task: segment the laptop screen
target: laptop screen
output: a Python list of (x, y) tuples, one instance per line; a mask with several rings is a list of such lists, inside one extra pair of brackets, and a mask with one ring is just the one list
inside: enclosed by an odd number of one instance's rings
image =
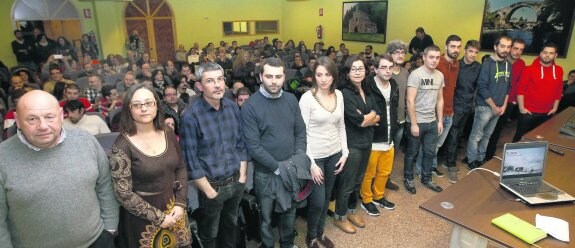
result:
[(505, 144), (503, 160), (502, 179), (527, 177), (536, 176), (541, 177), (543, 173), (546, 158), (548, 142), (529, 142), (527, 143), (511, 143)]

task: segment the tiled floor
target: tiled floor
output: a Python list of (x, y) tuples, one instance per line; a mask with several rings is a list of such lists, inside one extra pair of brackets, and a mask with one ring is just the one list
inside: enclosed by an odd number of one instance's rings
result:
[[(368, 216), (362, 209), (358, 208), (368, 227), (358, 230), (357, 234), (346, 234), (332, 225), (332, 218), (328, 217), (326, 225), (326, 235), (332, 239), (337, 247), (361, 248), (366, 247), (448, 247), (451, 227), (448, 222), (430, 213), (419, 208), (419, 205), (437, 193), (422, 186), (420, 182), (416, 179), (417, 194), (413, 195), (408, 193), (403, 186), (403, 165), (404, 153), (396, 152), (392, 180), (401, 186), (399, 191), (388, 191), (387, 198), (398, 205), (394, 211), (381, 209), (381, 215), (377, 217)], [(296, 238), (296, 246), (305, 247), (305, 234), (307, 229), (305, 219), (299, 217), (296, 221), (296, 229), (299, 234)], [(510, 142), (514, 133), (515, 123), (509, 123), (502, 132), (497, 152), (500, 156), (504, 142)], [(460, 160), (465, 156), (465, 149), (460, 149), (458, 165), (461, 171), (460, 178), (464, 177), (468, 171)], [(451, 186), (446, 177), (440, 178), (434, 176), (434, 181), (443, 188)], [(248, 242), (248, 247), (258, 247), (254, 242)], [(446, 170), (439, 165), (439, 171), (446, 172)]]

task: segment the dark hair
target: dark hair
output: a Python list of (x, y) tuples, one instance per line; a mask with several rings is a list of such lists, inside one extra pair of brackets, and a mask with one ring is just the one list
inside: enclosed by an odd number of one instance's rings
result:
[(525, 45), (525, 41), (523, 39), (519, 38), (515, 38), (514, 40), (513, 38), (512, 45), (516, 43), (523, 44)]
[(495, 42), (494, 45), (497, 46), (500, 44), (501, 40), (510, 40), (511, 42), (512, 38), (506, 35), (502, 35), (498, 37)]
[(11, 97), (12, 95), (12, 101), (14, 102), (15, 99), (17, 99), (21, 98), (24, 94), (28, 92), (25, 88), (20, 88), (18, 89), (17, 89), (13, 91)]
[(375, 57), (374, 61), (374, 65), (377, 69), (378, 68), (381, 60), (386, 60), (391, 62), (394, 63), (392, 58), (391, 55), (387, 54), (383, 54), (376, 57)]
[(80, 109), (81, 110), (85, 109), (83, 103), (78, 100), (70, 100), (69, 102), (68, 100), (64, 107), (64, 109), (68, 112), (72, 112)]
[(265, 65), (268, 65), (272, 67), (283, 67), (284, 71), (285, 69), (285, 68), (284, 64), (282, 60), (278, 58), (274, 58), (273, 57), (269, 58), (266, 58), (261, 66), (262, 69), (260, 73), (261, 74), (263, 75)]
[(50, 74), (53, 70), (57, 70), (61, 73), (62, 71), (58, 65), (51, 65), (49, 68), (49, 72)]
[[(165, 125), (165, 120), (169, 118), (172, 118), (174, 122), (175, 126), (174, 124), (174, 132), (177, 136), (179, 133), (179, 128), (176, 122), (177, 119), (176, 116), (173, 115), (169, 113), (164, 113), (164, 124), (163, 122), (164, 128), (168, 127)], [(160, 111), (158, 112), (162, 112), (164, 111)]]
[(155, 78), (157, 74), (161, 72), (162, 73), (162, 77), (164, 81), (166, 81), (165, 78), (165, 76), (163, 70), (162, 70), (157, 69), (153, 70), (152, 74), (151, 78), (152, 76), (152, 81), (154, 81), (155, 83), (156, 79), (157, 78)]
[(53, 94), (56, 98), (58, 101), (62, 100), (64, 95), (64, 91), (67, 85), (66, 83), (62, 82), (56, 82), (53, 90)]
[(543, 52), (544, 48), (554, 48), (556, 53), (558, 53), (559, 50), (557, 49), (559, 49), (557, 45), (558, 44), (556, 44), (552, 42), (546, 42), (543, 46), (542, 50)]
[(137, 90), (144, 89), (149, 90), (153, 95), (156, 102), (156, 116), (153, 121), (153, 125), (155, 130), (164, 130), (164, 125), (163, 114), (159, 107), (160, 101), (158, 95), (155, 90), (142, 84), (136, 84), (129, 88), (126, 92), (122, 102), (122, 106), (120, 116), (120, 131), (129, 135), (135, 135), (137, 132), (135, 122), (132, 116), (130, 107), (132, 98)]
[(18, 34), (18, 32), (21, 33), (23, 32), (20, 30), (14, 30), (13, 33), (15, 36), (17, 32)]
[(445, 46), (446, 45), (447, 45), (452, 41), (461, 41), (461, 38), (457, 35), (450, 35), (446, 40)]
[(575, 70), (570, 70), (572, 71), (569, 71), (568, 75), (573, 74), (571, 73), (575, 73)]
[(184, 92), (185, 93), (180, 94), (180, 97), (178, 98), (182, 99), (183, 102), (187, 104), (189, 103), (190, 96), (189, 94)]
[[(346, 86), (351, 88), (355, 91), (353, 92), (359, 93), (359, 90), (353, 83), (349, 78), (349, 74), (351, 70), (353, 63), (357, 61), (361, 61), (363, 63), (366, 73), (366, 79), (367, 77), (367, 71), (368, 69), (366, 61), (361, 57), (358, 55), (351, 55), (351, 56), (347, 58), (342, 68), (341, 73), (341, 79), (345, 79), (343, 81)], [(361, 84), (362, 89), (366, 92), (365, 82), (365, 78)]]
[(171, 85), (166, 85), (163, 90), (162, 92), (165, 98), (165, 94), (167, 93), (165, 93), (167, 89), (171, 89), (170, 88), (175, 90), (177, 93), (177, 90), (175, 86)]
[(479, 41), (475, 40), (471, 40), (467, 41), (464, 49), (469, 49), (467, 48), (471, 47), (475, 48), (479, 50), (480, 49), (480, 45)]
[[(332, 84), (330, 85), (329, 92), (330, 94), (335, 92), (335, 90), (338, 84), (338, 73), (337, 66), (334, 61), (329, 58), (330, 57), (323, 56), (319, 58), (314, 66), (313, 71), (314, 75), (316, 71), (319, 66), (323, 66), (327, 71), (332, 76), (333, 80)], [(318, 90), (318, 85), (316, 81), (315, 76), (312, 76), (312, 88), (314, 88), (314, 92), (313, 90), (312, 92), (314, 96), (317, 92)]]
[(111, 91), (115, 89), (115, 86), (113, 85), (103, 85), (102, 89), (101, 90), (102, 97), (107, 97), (111, 95)]
[(422, 27), (418, 27), (416, 30), (416, 33), (425, 33), (424, 29)]
[(236, 96), (245, 95), (249, 95), (247, 96), (251, 95), (251, 91), (249, 90), (250, 89), (246, 87), (243, 87), (239, 88), (236, 92)]

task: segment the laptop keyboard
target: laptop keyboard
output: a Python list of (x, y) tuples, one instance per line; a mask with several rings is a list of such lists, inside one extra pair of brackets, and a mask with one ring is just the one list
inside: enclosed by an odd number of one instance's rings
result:
[(509, 185), (512, 189), (519, 193), (524, 195), (540, 193), (559, 193), (556, 189), (551, 187), (544, 183), (540, 182), (523, 182), (525, 183), (521, 183), (513, 184)]

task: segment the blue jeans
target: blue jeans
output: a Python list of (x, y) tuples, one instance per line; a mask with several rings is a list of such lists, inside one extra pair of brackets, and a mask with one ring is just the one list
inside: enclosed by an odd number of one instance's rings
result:
[(467, 148), (467, 152), (468, 162), (470, 163), (474, 161), (482, 161), (485, 157), (486, 151), (490, 137), (496, 125), (500, 115), (494, 115), (491, 108), (488, 106), (476, 106), (475, 109), (474, 121), (470, 136), (468, 142)]
[[(439, 149), (444, 143), (448, 135), (448, 134), (453, 122), (453, 116), (448, 116), (450, 117), (443, 117), (443, 132), (439, 135), (435, 151), (435, 155), (433, 159), (433, 163), (432, 168), (437, 168), (437, 153)], [(416, 171), (418, 175), (421, 171), (421, 166), (423, 155), (422, 147), (420, 147), (416, 162)]]
[(236, 232), (239, 206), (245, 187), (245, 183), (240, 183), (237, 181), (226, 185), (214, 188), (218, 193), (214, 199), (209, 199), (201, 192), (199, 192), (199, 202), (203, 217), (199, 225), (198, 234), (204, 248), (227, 247), (236, 247), (236, 242), (235, 236)]
[(312, 192), (307, 199), (308, 201), (307, 224), (307, 238), (311, 240), (312, 239), (320, 236), (324, 233), (325, 221), (334, 184), (335, 184), (336, 176), (333, 171), (337, 170), (335, 166), (342, 156), (341, 151), (328, 157), (315, 159), (315, 162), (323, 172), (324, 182), (320, 185), (314, 183)]
[[(272, 177), (278, 176), (272, 173), (270, 174), (261, 173), (256, 171), (254, 173), (254, 188), (257, 199), (260, 205), (260, 212), (261, 224), (260, 228), (261, 242), (262, 242), (260, 247), (265, 247), (274, 248), (274, 236), (272, 226), (272, 215), (274, 210), (275, 202), (274, 196), (269, 194), (266, 189), (271, 186)], [(294, 245), (294, 237), (295, 239), (294, 231), (296, 212), (296, 204), (292, 204), (292, 208), (279, 214), (279, 239), (280, 247), (285, 248), (292, 248)]]
[(429, 123), (418, 123), (419, 131), (419, 136), (415, 137), (411, 132), (411, 123), (406, 123), (407, 135), (407, 147), (404, 162), (404, 179), (409, 180), (414, 180), (413, 168), (421, 144), (423, 152), (422, 167), (422, 177), (421, 181), (425, 183), (431, 181), (431, 176), (432, 166), (438, 139), (437, 124), (437, 120)]
[(348, 212), (354, 212), (360, 199), (360, 191), (361, 185), (369, 159), (371, 151), (371, 147), (366, 149), (350, 148), (348, 158), (346, 161), (344, 169), (338, 176), (339, 177), (336, 196), (335, 217), (340, 218), (347, 215)]
[(404, 123), (400, 123), (397, 125), (397, 129), (393, 135), (392, 133), (393, 142), (395, 149), (396, 153), (398, 151), (401, 144), (401, 141), (404, 135), (404, 129), (406, 122), (402, 122)]

